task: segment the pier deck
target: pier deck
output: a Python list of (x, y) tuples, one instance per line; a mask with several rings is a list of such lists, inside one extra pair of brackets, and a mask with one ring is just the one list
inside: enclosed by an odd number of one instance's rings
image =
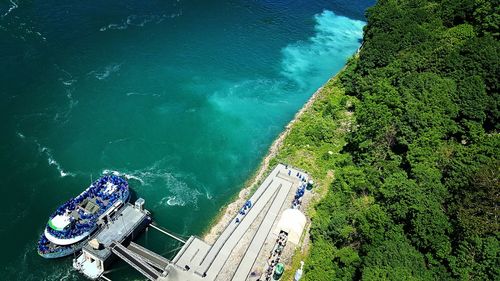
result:
[(168, 265), (170, 261), (164, 257), (156, 253), (133, 242), (131, 242), (127, 248), (127, 249), (135, 254), (140, 256), (148, 263), (156, 268), (160, 270), (164, 270)]
[[(289, 208), (295, 191), (302, 182), (294, 175), (299, 171), (279, 164), (263, 182), (249, 200), (252, 202), (252, 206), (245, 215), (237, 214), (218, 237), (214, 244), (210, 245), (198, 238), (191, 237), (172, 261), (167, 270), (167, 276), (158, 279), (164, 281), (183, 281), (246, 280), (256, 264), (257, 257), (262, 256), (264, 252), (270, 250), (264, 245), (270, 245), (276, 238), (272, 231), (282, 211)], [(288, 175), (290, 169), (291, 176)]]
[(133, 252), (129, 250), (122, 245), (118, 243), (113, 243), (110, 247), (115, 254), (130, 265), (140, 272), (150, 280), (154, 281), (158, 279), (161, 273), (159, 272), (146, 262), (138, 255), (133, 254)]
[(82, 253), (74, 262), (74, 267), (81, 271), (83, 274), (92, 279), (96, 279), (102, 274), (107, 263), (112, 260), (112, 254), (117, 252), (112, 251), (116, 248), (116, 244), (120, 244), (127, 240), (132, 240), (148, 224), (151, 220), (147, 212), (133, 206), (132, 204), (126, 203), (122, 208), (117, 211), (106, 224), (101, 227), (90, 239), (98, 243), (99, 247), (93, 247), (89, 242), (82, 248)]

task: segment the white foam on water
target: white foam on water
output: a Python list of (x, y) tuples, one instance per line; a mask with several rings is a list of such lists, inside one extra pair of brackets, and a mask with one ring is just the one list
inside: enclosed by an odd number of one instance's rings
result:
[(45, 281), (52, 281), (56, 280), (65, 281), (77, 280), (78, 278), (78, 272), (74, 270), (73, 270), (71, 266), (59, 266), (55, 268), (50, 270), (51, 274), (47, 276), (42, 280)]
[(149, 23), (158, 24), (162, 22), (166, 19), (173, 19), (182, 16), (182, 9), (177, 13), (173, 13), (169, 15), (165, 14), (155, 15), (130, 15), (120, 23), (112, 23), (102, 27), (99, 29), (101, 32), (109, 30), (124, 30), (130, 27), (143, 27)]
[(119, 138), (121, 139), (111, 140), (113, 141), (108, 141), (108, 144), (112, 144), (124, 142), (129, 140), (129, 138)]
[(37, 144), (39, 152), (47, 157), (47, 161), (49, 165), (50, 166), (54, 166), (58, 171), (61, 177), (71, 176), (75, 176), (75, 174), (70, 172), (65, 171), (60, 164), (60, 163), (55, 160), (50, 149), (46, 147), (41, 145), (35, 140), (36, 145)]
[(153, 21), (158, 22), (162, 17), (163, 16), (153, 15), (129, 15), (126, 20), (126, 24), (130, 26), (130, 25), (139, 27), (143, 27), (146, 24)]
[(154, 93), (146, 93), (132, 92), (128, 92), (127, 91), (126, 96), (147, 96), (158, 97), (161, 95)]
[(355, 52), (363, 35), (363, 29), (365, 22), (337, 15), (331, 11), (326, 10), (314, 17), (316, 22), (315, 29), (315, 34), (306, 41), (298, 42), (289, 45), (282, 49), (282, 53), (281, 74), (287, 78), (293, 81), (302, 87), (306, 87), (310, 85), (311, 81), (323, 83), (334, 74), (332, 71), (337, 71), (339, 66), (344, 65), (347, 58)]
[(66, 92), (66, 96), (68, 100), (68, 105), (70, 110), (74, 108), (73, 107), (77, 105), (78, 103), (78, 101), (74, 99), (72, 95), (72, 91), (71, 90), (67, 90)]
[(114, 170), (110, 170), (106, 169), (102, 171), (102, 173), (103, 175), (112, 174), (116, 176), (122, 176), (129, 180), (131, 179), (139, 181), (143, 186), (145, 183), (143, 179), (139, 177), (132, 174), (130, 174)]
[(68, 102), (67, 107), (63, 110), (59, 112), (57, 112), (54, 116), (54, 121), (56, 121), (64, 124), (64, 123), (68, 122), (73, 109), (78, 103), (78, 101), (74, 99), (72, 94), (73, 90), (71, 89), (65, 89), (66, 97)]
[(210, 200), (213, 199), (213, 195), (211, 194), (207, 191), (206, 194), (206, 198)]
[(122, 30), (127, 29), (128, 25), (126, 24), (109, 24), (109, 25), (101, 27), (99, 30), (102, 32), (108, 30)]
[(184, 206), (187, 204), (182, 199), (178, 198), (175, 196), (167, 196), (165, 197), (164, 197), (160, 200), (159, 205), (161, 205), (166, 206), (164, 205), (173, 206)]
[(76, 87), (75, 84), (78, 81), (69, 72), (60, 67), (56, 64), (54, 64), (56, 68), (60, 71), (62, 75), (59, 79), (67, 100), (67, 106), (62, 110), (56, 113), (54, 117), (54, 121), (64, 123), (68, 122), (73, 109), (78, 103), (78, 100), (74, 99), (73, 94)]
[(11, 5), (10, 5), (8, 10), (0, 17), (3, 18), (9, 14), (14, 10), (18, 8), (19, 6), (18, 7), (18, 2), (11, 0), (9, 0)]
[[(162, 167), (165, 162), (161, 160), (156, 162), (152, 165), (144, 168), (132, 171), (122, 170), (106, 169), (101, 172), (104, 174), (112, 174), (125, 177), (127, 179), (132, 179), (140, 182), (144, 193), (153, 192), (162, 198), (154, 203), (154, 208), (158, 208), (170, 206), (185, 206), (189, 205), (197, 208), (198, 200), (200, 196), (205, 195), (196, 188), (197, 187), (203, 186), (195, 181), (191, 176), (183, 174), (175, 174)], [(191, 186), (184, 180), (188, 178), (193, 181), (195, 186)]]
[(69, 176), (67, 175), (73, 176), (73, 174), (64, 171), (61, 166), (54, 158), (50, 157), (49, 156), (48, 161), (49, 165), (52, 165), (56, 167), (59, 172), (61, 177), (62, 177)]
[(161, 180), (165, 183), (166, 191), (171, 194), (165, 197), (160, 200), (159, 205), (164, 206), (166, 205), (171, 206), (185, 206), (188, 202), (193, 204), (196, 208), (197, 206), (198, 197), (203, 194), (197, 190), (190, 188), (186, 182), (182, 180), (181, 176), (176, 176), (170, 173), (164, 173)]
[(62, 84), (66, 86), (70, 86), (74, 84), (74, 83), (78, 81), (75, 79), (63, 80), (61, 79)]
[(182, 8), (178, 13), (174, 13), (170, 14), (169, 18), (173, 19), (178, 17), (182, 16), (183, 12), (182, 13)]
[(94, 74), (94, 77), (99, 80), (103, 80), (108, 78), (110, 75), (119, 71), (122, 65), (122, 63), (118, 64), (119, 63), (111, 63), (102, 69), (97, 71), (92, 71), (88, 73), (90, 74)]
[(261, 78), (236, 81), (226, 83), (210, 96), (210, 102), (219, 110), (239, 118), (250, 109), (260, 109), (252, 111), (252, 122), (260, 124), (276, 120), (275, 108), (282, 112), (284, 107), (290, 106), (290, 110), (293, 110), (294, 99), (303, 96), (305, 92), (310, 94), (324, 83), (344, 65), (346, 61), (357, 49), (362, 38), (364, 22), (337, 15), (330, 11), (326, 10), (314, 16), (315, 22), (314, 35), (306, 40), (293, 43), (288, 45), (281, 50), (282, 56), (279, 71), (282, 78), (274, 79), (265, 79)]

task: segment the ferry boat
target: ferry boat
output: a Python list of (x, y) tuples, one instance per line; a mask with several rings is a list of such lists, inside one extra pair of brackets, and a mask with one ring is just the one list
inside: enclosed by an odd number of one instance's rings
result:
[(125, 203), (129, 200), (130, 194), (128, 184), (126, 180), (116, 175), (105, 175), (92, 183), (88, 188), (75, 198), (68, 201), (59, 207), (50, 217), (38, 243), (38, 254), (45, 258), (57, 258), (66, 256), (80, 250), (93, 232), (102, 224)]

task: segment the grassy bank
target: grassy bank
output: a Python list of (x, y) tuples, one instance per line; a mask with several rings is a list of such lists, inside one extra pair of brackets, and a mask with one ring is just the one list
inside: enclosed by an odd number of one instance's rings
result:
[(322, 95), (294, 126), (275, 160), (289, 163), (308, 170), (319, 184), (319, 196), (308, 212), (312, 219), (309, 246), (298, 252), (284, 280), (290, 280), (299, 260), (305, 258), (305, 281), (340, 280), (496, 280), (500, 277), (500, 207), (500, 160), (499, 110), (500, 100), (498, 80), (500, 76), (499, 7), (492, 1), (438, 1), (382, 0), (368, 10), (363, 49), (336, 78), (328, 83)]
[[(317, 220), (316, 206), (328, 192), (334, 180), (337, 167), (344, 157), (341, 152), (346, 142), (346, 138), (351, 130), (355, 120), (352, 111), (358, 99), (346, 95), (336, 76), (325, 84), (310, 107), (306, 109), (291, 127), (290, 133), (284, 140), (280, 149), (276, 155), (271, 161), (271, 165), (281, 162), (306, 170), (311, 175), (315, 182), (314, 191), (315, 195), (306, 212), (313, 221)], [(282, 280), (293, 280), (293, 274), (300, 266), (300, 260), (307, 260), (310, 248), (309, 234), (307, 231), (302, 240), (302, 247), (296, 250), (291, 263), (287, 268)]]

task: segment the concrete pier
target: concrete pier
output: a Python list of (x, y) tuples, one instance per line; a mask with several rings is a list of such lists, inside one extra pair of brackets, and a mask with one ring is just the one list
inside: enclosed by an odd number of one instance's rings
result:
[(276, 227), (278, 219), (283, 211), (290, 208), (296, 189), (305, 182), (296, 176), (299, 172), (302, 178), (307, 178), (307, 174), (292, 168), (288, 168), (280, 163), (269, 175), (250, 198), (252, 206), (244, 215), (237, 214), (211, 246), (198, 238), (191, 237), (172, 261), (167, 270), (168, 274), (158, 280), (173, 281), (195, 281), (232, 280), (236, 281), (247, 280), (253, 270), (262, 271), (263, 261), (257, 262), (259, 256), (266, 256), (266, 253), (271, 251), (272, 242), (276, 239), (278, 231), (271, 231)]

